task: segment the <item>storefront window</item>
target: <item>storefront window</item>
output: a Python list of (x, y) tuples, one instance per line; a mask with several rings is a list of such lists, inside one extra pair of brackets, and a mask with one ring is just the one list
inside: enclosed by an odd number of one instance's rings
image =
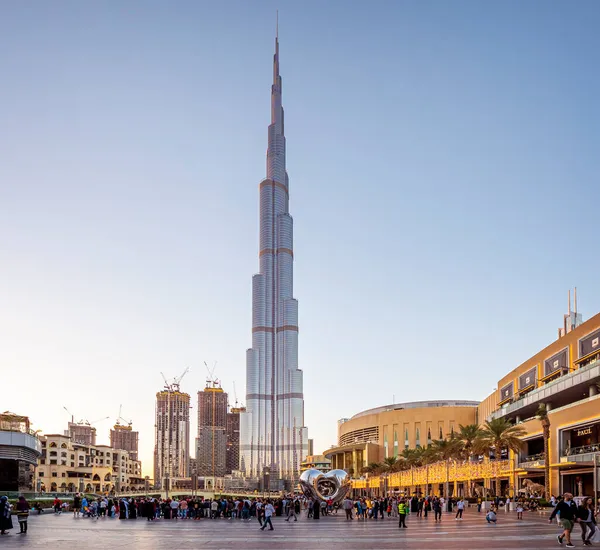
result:
[(600, 451), (600, 423), (581, 426), (568, 431), (570, 432), (566, 435), (568, 436), (565, 447), (564, 455), (573, 455)]

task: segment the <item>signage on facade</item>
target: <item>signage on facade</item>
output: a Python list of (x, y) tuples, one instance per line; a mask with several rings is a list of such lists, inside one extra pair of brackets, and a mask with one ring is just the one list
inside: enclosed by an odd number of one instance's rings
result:
[(577, 434), (578, 438), (580, 436), (591, 435), (593, 427), (592, 426), (588, 426), (588, 427), (581, 428), (577, 430)]

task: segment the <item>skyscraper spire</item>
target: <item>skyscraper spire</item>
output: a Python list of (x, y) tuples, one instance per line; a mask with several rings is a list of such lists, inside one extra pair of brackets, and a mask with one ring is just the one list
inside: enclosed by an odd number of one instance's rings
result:
[(252, 348), (247, 350), (246, 411), (240, 415), (240, 469), (249, 477), (263, 477), (266, 468), (270, 470), (271, 489), (277, 490), (277, 480), (284, 482), (289, 490), (298, 477), (300, 463), (307, 452), (308, 440), (304, 420), (303, 383), (302, 372), (298, 367), (298, 303), (293, 297), (293, 220), (289, 213), (289, 182), (286, 170), (286, 141), (284, 133), (284, 111), (282, 105), (282, 81), (279, 70), (279, 48), (277, 23), (271, 92), (271, 122), (268, 128), (268, 144), (266, 158), (266, 178), (259, 184), (260, 200), (259, 229), (259, 273), (253, 276), (252, 324)]

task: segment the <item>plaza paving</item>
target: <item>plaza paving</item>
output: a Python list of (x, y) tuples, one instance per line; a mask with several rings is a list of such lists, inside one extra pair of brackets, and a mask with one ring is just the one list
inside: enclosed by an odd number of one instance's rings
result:
[[(0, 537), (0, 550), (43, 548), (48, 550), (76, 548), (84, 550), (129, 548), (133, 550), (147, 550), (161, 548), (190, 549), (194, 548), (255, 550), (328, 549), (440, 549), (507, 549), (534, 550), (559, 547), (555, 537), (559, 532), (556, 523), (548, 525), (547, 514), (526, 513), (523, 521), (517, 521), (514, 513), (498, 515), (498, 525), (487, 525), (484, 513), (468, 510), (463, 521), (455, 521), (453, 515), (445, 513), (441, 524), (434, 523), (432, 516), (427, 519), (410, 516), (407, 521), (408, 529), (400, 531), (392, 519), (346, 522), (342, 516), (323, 517), (317, 521), (303, 517), (296, 523), (286, 523), (283, 518), (274, 518), (274, 531), (260, 531), (256, 520), (249, 522), (225, 519), (192, 521), (188, 520), (163, 520), (148, 522), (142, 518), (135, 520), (101, 519), (73, 519), (72, 514), (55, 515), (48, 513), (30, 518), (28, 535), (18, 535), (17, 519), (11, 535)], [(578, 547), (583, 547), (576, 525), (573, 539)]]

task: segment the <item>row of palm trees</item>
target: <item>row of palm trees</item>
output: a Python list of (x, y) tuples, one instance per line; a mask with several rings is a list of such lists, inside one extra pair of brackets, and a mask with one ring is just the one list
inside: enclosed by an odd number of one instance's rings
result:
[[(500, 460), (507, 451), (519, 452), (522, 444), (521, 438), (526, 434), (525, 428), (519, 425), (515, 425), (503, 418), (498, 418), (487, 421), (481, 426), (476, 424), (460, 425), (458, 432), (453, 432), (446, 438), (433, 441), (425, 447), (418, 447), (414, 449), (404, 449), (398, 457), (386, 457), (382, 463), (372, 463), (362, 469), (361, 474), (366, 474), (387, 476), (388, 474), (438, 462), (445, 462), (449, 471), (451, 462), (462, 462), (470, 460), (475, 456), (487, 456), (495, 460)], [(544, 433), (544, 448), (546, 458), (548, 454), (549, 423), (545, 406), (541, 405), (536, 416), (541, 420)], [(548, 495), (549, 460), (545, 460), (545, 491)], [(499, 494), (500, 480), (499, 475), (496, 479), (496, 493)]]

